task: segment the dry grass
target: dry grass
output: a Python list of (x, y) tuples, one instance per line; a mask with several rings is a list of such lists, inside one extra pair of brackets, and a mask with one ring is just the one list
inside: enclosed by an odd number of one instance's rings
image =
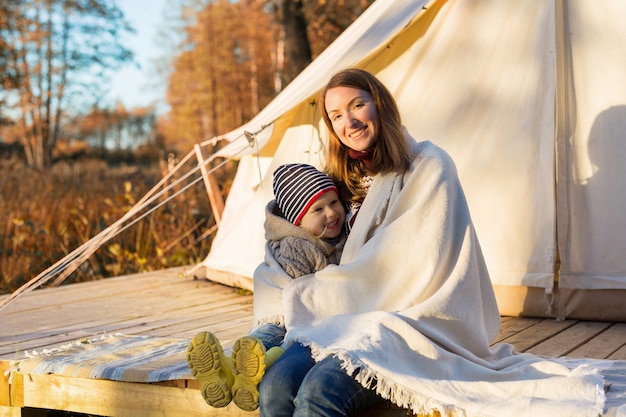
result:
[[(145, 167), (109, 167), (104, 162), (93, 160), (71, 164), (57, 164), (48, 172), (34, 171), (14, 161), (0, 161), (0, 294), (12, 292), (120, 218), (164, 176), (158, 165)], [(202, 181), (106, 243), (74, 272), (65, 282), (76, 282), (196, 263), (205, 257), (210, 247), (211, 236), (205, 236), (214, 224), (207, 196)]]

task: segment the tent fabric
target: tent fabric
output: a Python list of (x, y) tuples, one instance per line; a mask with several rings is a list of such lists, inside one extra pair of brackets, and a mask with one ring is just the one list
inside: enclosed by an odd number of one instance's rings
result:
[[(550, 300), (559, 290), (626, 290), (626, 216), (620, 215), (625, 199), (626, 167), (620, 162), (626, 154), (626, 142), (620, 139), (626, 130), (626, 71), (626, 25), (626, 1), (608, 0), (602, 2), (568, 1), (503, 2), (496, 0), (454, 0), (444, 1), (378, 0), (248, 124), (224, 136), (233, 141), (221, 151), (224, 155), (244, 153), (212, 250), (202, 264), (210, 270), (228, 271), (251, 278), (254, 270), (263, 259), (263, 210), (271, 195), (271, 172), (283, 162), (306, 162), (323, 169), (326, 137), (315, 99), (331, 75), (344, 67), (357, 66), (375, 73), (395, 95), (406, 127), (421, 140), (430, 140), (447, 151), (456, 163), (494, 286), (522, 296), (513, 309), (527, 305), (540, 305), (532, 315), (551, 314)], [(255, 133), (255, 147), (242, 139), (243, 131)], [(498, 299), (502, 313), (509, 311)]]
[(626, 27), (623, 23), (626, 16), (626, 2), (615, 0), (593, 3), (579, 0), (572, 2), (564, 2), (564, 17), (570, 37), (565, 51), (567, 55), (565, 72), (570, 83), (567, 124), (559, 143), (559, 160), (564, 169), (559, 172), (558, 193), (560, 204), (559, 242), (563, 252), (562, 257), (560, 287), (575, 289), (626, 289), (626, 218), (623, 209), (626, 205), (626, 96)]

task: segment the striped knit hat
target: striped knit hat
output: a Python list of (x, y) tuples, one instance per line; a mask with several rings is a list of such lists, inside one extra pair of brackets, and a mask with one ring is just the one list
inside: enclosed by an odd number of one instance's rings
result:
[(280, 165), (274, 172), (273, 189), (277, 204), (286, 219), (293, 224), (298, 225), (312, 204), (325, 193), (329, 191), (333, 191), (337, 192), (337, 188), (331, 179), (325, 174), (321, 172), (316, 168), (307, 164), (299, 164), (298, 163)]

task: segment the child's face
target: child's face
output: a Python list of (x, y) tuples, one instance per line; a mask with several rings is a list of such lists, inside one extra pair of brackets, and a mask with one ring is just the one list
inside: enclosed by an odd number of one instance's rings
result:
[(299, 225), (315, 236), (324, 239), (338, 237), (343, 230), (345, 217), (345, 210), (335, 191), (330, 191), (325, 193), (313, 203), (303, 217)]

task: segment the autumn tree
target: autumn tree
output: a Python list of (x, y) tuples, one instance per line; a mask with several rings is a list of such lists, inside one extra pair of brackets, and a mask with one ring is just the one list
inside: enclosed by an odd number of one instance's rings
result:
[(185, 28), (185, 36), (174, 59), (168, 85), (167, 100), (171, 109), (168, 118), (166, 135), (171, 138), (182, 148), (187, 150), (195, 143), (206, 140), (240, 125), (257, 113), (274, 95), (272, 76), (274, 64), (272, 60), (271, 48), (275, 43), (274, 31), (262, 1), (253, 0), (234, 2), (227, 0), (210, 1), (206, 7), (196, 14), (194, 23)]
[(303, 0), (303, 11), (306, 24), (307, 35), (310, 40), (312, 56), (314, 58), (322, 52), (329, 45), (372, 4), (376, 0), (341, 0), (337, 1), (317, 0)]
[(177, 143), (182, 150), (188, 150), (195, 143), (209, 139), (235, 128), (250, 120), (320, 53), (357, 17), (371, 4), (374, 0), (345, 0), (333, 2), (318, 0), (182, 0), (185, 5), (181, 10), (183, 40), (177, 48), (178, 52), (173, 58), (168, 83), (167, 100), (171, 110), (160, 122), (169, 143)]
[(16, 0), (11, 2), (7, 1), (0, 2), (0, 125), (7, 124), (10, 118), (6, 115), (9, 104), (9, 98), (5, 92), (12, 91), (17, 85), (19, 80), (17, 71), (11, 64), (15, 56), (15, 46), (9, 43), (9, 35), (15, 28), (15, 23), (20, 13), (22, 0)]
[(89, 103), (97, 102), (103, 95), (105, 85), (111, 70), (132, 59), (132, 53), (121, 44), (120, 37), (132, 31), (123, 18), (123, 14), (112, 0), (19, 0), (19, 13), (8, 17), (4, 40), (13, 50), (6, 67), (16, 75), (18, 81), (15, 87), (4, 92), (4, 99), (13, 100), (15, 124), (11, 133), (23, 144), (28, 164), (37, 168), (47, 167), (52, 161), (52, 151), (60, 137), (67, 114), (74, 108), (89, 107)]
[(281, 83), (281, 87), (277, 92), (284, 87), (292, 80), (346, 28), (364, 11), (372, 4), (374, 0), (341, 0), (337, 1), (317, 0), (267, 0), (266, 4), (274, 11), (273, 17), (280, 27), (280, 36), (277, 51), (284, 56), (278, 57), (278, 62), (283, 62), (277, 68)]
[(283, 13), (281, 17), (284, 37), (284, 65), (280, 74), (282, 84), (286, 85), (298, 75), (312, 60), (311, 44), (307, 32), (307, 23), (304, 11), (303, 0), (282, 0), (282, 6), (279, 10)]
[(156, 113), (152, 106), (134, 108), (129, 110), (119, 102), (115, 108), (101, 108), (95, 105), (85, 114), (76, 115), (67, 126), (63, 139), (68, 142), (83, 141), (93, 149), (108, 150), (132, 150), (144, 145), (155, 145), (157, 136), (156, 121)]

